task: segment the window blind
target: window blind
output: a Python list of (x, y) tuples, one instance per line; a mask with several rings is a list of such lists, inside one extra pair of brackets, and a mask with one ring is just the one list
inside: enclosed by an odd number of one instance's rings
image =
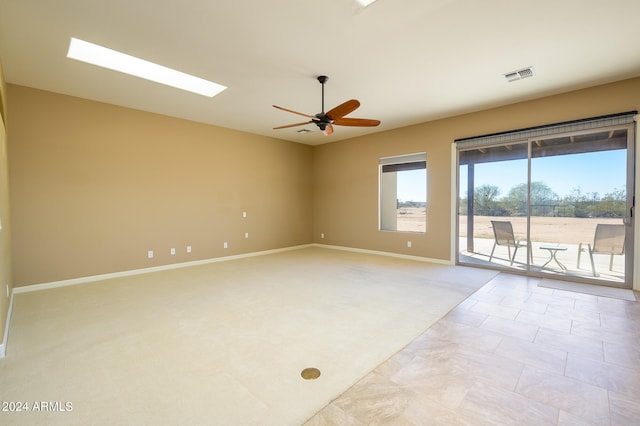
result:
[(395, 164), (383, 165), (381, 170), (385, 173), (390, 172), (406, 171), (413, 170), (426, 169), (426, 161), (418, 161), (420, 162), (405, 163)]
[(417, 153), (398, 156), (380, 158), (379, 163), (382, 168), (382, 173), (413, 170), (424, 169), (426, 168), (426, 153)]
[(473, 137), (457, 139), (454, 142), (458, 149), (467, 149), (525, 140), (532, 138), (537, 138), (557, 134), (582, 131), (606, 127), (630, 124), (636, 120), (637, 110), (627, 112), (558, 123), (515, 130)]

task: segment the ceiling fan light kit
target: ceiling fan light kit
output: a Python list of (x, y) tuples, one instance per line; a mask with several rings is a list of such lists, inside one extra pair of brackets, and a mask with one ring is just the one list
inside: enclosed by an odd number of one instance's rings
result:
[(275, 127), (274, 130), (306, 125), (312, 123), (316, 124), (326, 137), (334, 132), (333, 126), (336, 125), (358, 127), (374, 127), (380, 124), (380, 120), (357, 118), (349, 118), (345, 116), (357, 109), (361, 105), (357, 99), (352, 99), (345, 102), (325, 113), (324, 100), (324, 85), (328, 80), (328, 76), (321, 75), (316, 78), (322, 86), (322, 112), (314, 115), (309, 115), (275, 105), (272, 105), (278, 109), (296, 114), (311, 119), (308, 121)]

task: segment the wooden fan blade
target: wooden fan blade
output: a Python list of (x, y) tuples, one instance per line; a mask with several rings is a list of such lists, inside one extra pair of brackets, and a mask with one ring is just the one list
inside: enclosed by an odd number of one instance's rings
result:
[(345, 102), (332, 109), (325, 114), (328, 118), (332, 120), (336, 120), (341, 118), (350, 113), (356, 109), (360, 106), (360, 101), (353, 99)]
[(333, 124), (338, 125), (344, 126), (367, 127), (374, 127), (379, 125), (381, 121), (372, 119), (354, 118), (342, 118), (334, 120)]
[(331, 135), (333, 133), (334, 129), (332, 125), (330, 124), (328, 124), (323, 132), (324, 135), (327, 136)]
[(306, 114), (295, 111), (285, 108), (275, 105), (272, 106), (276, 108), (285, 111), (299, 115), (309, 118), (314, 119), (316, 119), (316, 117), (311, 115)]
[(272, 129), (281, 129), (293, 127), (309, 124), (314, 122), (312, 121), (308, 121), (306, 122), (298, 123), (294, 124), (286, 125), (275, 127)]

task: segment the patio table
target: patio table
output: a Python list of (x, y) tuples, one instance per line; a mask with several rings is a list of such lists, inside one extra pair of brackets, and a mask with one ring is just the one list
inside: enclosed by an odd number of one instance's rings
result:
[(568, 247), (557, 245), (540, 245), (540, 249), (548, 251), (550, 256), (546, 263), (542, 266), (543, 268), (552, 261), (555, 261), (556, 263), (561, 269), (566, 270), (566, 266), (559, 261), (556, 256), (558, 251), (566, 251)]

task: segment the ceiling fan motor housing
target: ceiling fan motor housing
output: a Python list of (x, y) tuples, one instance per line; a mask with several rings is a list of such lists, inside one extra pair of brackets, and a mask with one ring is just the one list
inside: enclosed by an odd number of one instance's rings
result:
[(321, 113), (316, 114), (317, 120), (311, 120), (321, 129), (319, 130), (325, 131), (325, 130), (329, 125), (333, 124), (333, 120), (326, 115), (323, 110), (323, 112)]

